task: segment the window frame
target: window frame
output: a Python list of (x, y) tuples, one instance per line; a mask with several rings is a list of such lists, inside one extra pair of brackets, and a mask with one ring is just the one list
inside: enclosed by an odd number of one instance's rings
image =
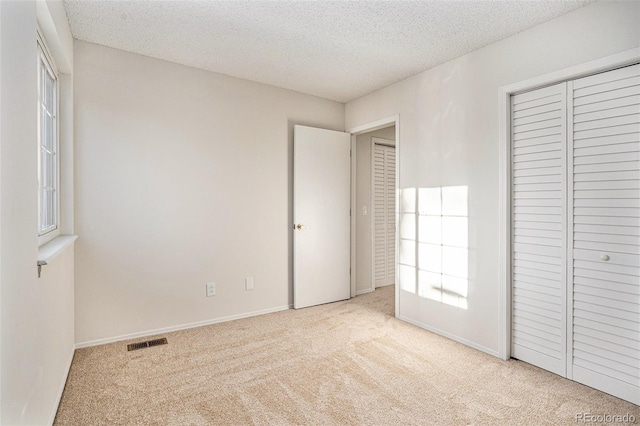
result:
[[(59, 123), (60, 99), (60, 89), (59, 74), (53, 58), (41, 32), (38, 27), (37, 34), (37, 63), (36, 67), (37, 73), (37, 138), (37, 176), (38, 184), (37, 195), (38, 213), (37, 224), (38, 246), (42, 246), (60, 235), (60, 201), (60, 127)], [(46, 228), (42, 228), (43, 207), (42, 202), (42, 183), (43, 179), (42, 156), (43, 141), (42, 132), (42, 94), (43, 84), (42, 75), (43, 71), (50, 75), (54, 83), (53, 118), (53, 153), (54, 157), (53, 166), (54, 220), (52, 225)]]

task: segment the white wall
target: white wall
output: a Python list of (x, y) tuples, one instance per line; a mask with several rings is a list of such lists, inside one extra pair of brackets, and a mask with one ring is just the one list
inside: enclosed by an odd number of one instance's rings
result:
[[(0, 272), (0, 374), (2, 379), (0, 390), (0, 423), (8, 425), (52, 423), (74, 349), (73, 302), (73, 286), (74, 255), (72, 246), (44, 268), (42, 278), (37, 278), (37, 167), (36, 110), (37, 90), (36, 67), (36, 22), (43, 16), (49, 16), (49, 29), (43, 28), (45, 35), (52, 29), (59, 35), (65, 35), (56, 50), (67, 62), (66, 72), (70, 72), (73, 63), (71, 37), (60, 2), (13, 2), (1, 1), (0, 6), (0, 157), (0, 248), (2, 255), (2, 268)], [(66, 116), (67, 123), (73, 117)]]
[[(337, 130), (344, 130), (344, 104), (208, 72), (92, 44), (75, 41), (76, 229), (79, 236), (76, 252), (76, 340), (82, 344), (155, 330), (288, 307), (292, 302), (291, 265), (293, 124), (300, 124)], [(217, 296), (205, 298), (205, 282), (217, 283)], [(244, 277), (255, 277), (255, 290), (244, 291)]]
[(468, 185), (469, 239), (469, 289), (467, 310), (452, 307), (404, 291), (400, 291), (399, 310), (400, 317), (462, 341), (493, 354), (498, 354), (500, 344), (499, 281), (498, 201), (499, 197), (498, 94), (499, 87), (637, 47), (640, 43), (640, 2), (598, 2), (536, 27), (351, 102), (346, 107), (346, 127), (350, 128), (396, 114), (400, 114), (400, 188), (426, 188), (457, 185)]
[[(371, 222), (372, 215), (371, 204), (371, 138), (376, 137), (386, 139), (395, 142), (395, 126), (392, 126), (356, 136), (356, 293), (362, 293), (372, 289), (372, 245)], [(367, 216), (363, 215), (363, 206), (367, 207)]]
[(3, 135), (3, 106), (1, 101), (2, 99), (2, 87), (4, 84), (2, 77), (3, 73), (2, 34), (2, 22), (3, 8), (0, 6), (0, 423), (2, 420), (2, 394), (3, 390), (2, 381), (3, 376), (2, 359), (2, 342), (3, 334), (1, 324), (4, 318), (2, 311), (3, 301), (3, 296), (2, 285), (3, 279), (2, 258), (2, 234), (3, 236), (2, 225), (3, 199), (2, 182), (4, 181), (2, 173), (2, 154), (3, 148), (1, 143)]

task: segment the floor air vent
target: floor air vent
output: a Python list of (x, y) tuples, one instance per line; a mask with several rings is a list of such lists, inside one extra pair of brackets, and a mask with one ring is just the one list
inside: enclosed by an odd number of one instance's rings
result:
[(161, 345), (167, 344), (168, 343), (166, 338), (160, 338), (162, 339), (158, 339), (141, 342), (137, 343), (129, 344), (127, 346), (127, 350), (130, 351)]

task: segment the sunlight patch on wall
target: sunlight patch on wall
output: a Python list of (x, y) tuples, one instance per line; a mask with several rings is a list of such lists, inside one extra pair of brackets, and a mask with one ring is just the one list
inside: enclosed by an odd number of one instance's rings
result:
[(409, 188), (401, 191), (400, 202), (400, 248), (399, 267), (400, 289), (436, 301), (467, 310), (468, 280), (468, 186), (451, 186), (432, 188)]
[(400, 226), (399, 239), (399, 256), (398, 261), (400, 289), (415, 294), (416, 292), (416, 198), (417, 192), (415, 188), (408, 188), (400, 191), (400, 218), (399, 222)]

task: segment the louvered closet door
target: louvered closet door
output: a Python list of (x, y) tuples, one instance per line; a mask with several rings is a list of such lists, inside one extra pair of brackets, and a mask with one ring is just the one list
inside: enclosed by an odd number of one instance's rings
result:
[(566, 203), (566, 83), (512, 96), (511, 101), (512, 139), (512, 342), (511, 353), (513, 357), (535, 365), (561, 375), (566, 374), (566, 239), (565, 235)]
[(386, 191), (385, 178), (385, 165), (384, 146), (375, 144), (373, 154), (373, 194), (374, 216), (374, 253), (373, 257), (374, 265), (374, 287), (378, 287), (385, 284), (387, 275), (386, 272), (387, 257), (386, 252), (386, 206), (385, 195)]
[(396, 167), (396, 155), (394, 147), (385, 147), (385, 168), (386, 190), (386, 225), (387, 223), (386, 248), (387, 255), (386, 262), (386, 285), (390, 285), (395, 283), (395, 205), (395, 189)]
[(374, 237), (374, 280), (375, 288), (395, 283), (395, 148), (390, 146), (374, 144), (373, 153), (373, 173)]
[(577, 80), (569, 83), (569, 97), (573, 103), (573, 114), (570, 118), (570, 132), (573, 136), (573, 290), (572, 379), (640, 405), (640, 134), (640, 64)]

